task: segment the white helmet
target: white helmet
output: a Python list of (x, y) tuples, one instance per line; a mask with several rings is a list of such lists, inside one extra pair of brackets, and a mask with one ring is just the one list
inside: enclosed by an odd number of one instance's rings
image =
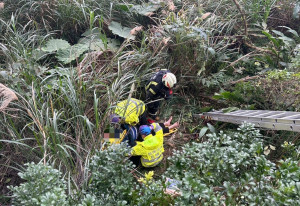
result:
[(172, 88), (177, 82), (176, 76), (172, 73), (167, 73), (165, 74), (164, 74), (162, 78), (162, 82), (164, 82), (165, 86), (169, 88)]

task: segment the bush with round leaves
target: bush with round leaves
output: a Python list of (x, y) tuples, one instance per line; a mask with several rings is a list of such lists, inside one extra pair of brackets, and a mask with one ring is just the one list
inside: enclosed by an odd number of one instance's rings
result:
[[(164, 175), (181, 181), (179, 188), (182, 194), (176, 198), (175, 202), (179, 205), (256, 205), (260, 204), (269, 205), (283, 205), (299, 201), (299, 190), (296, 183), (300, 181), (299, 168), (294, 161), (293, 163), (283, 163), (278, 168), (272, 161), (267, 160), (263, 152), (263, 142), (262, 135), (250, 124), (246, 123), (239, 127), (238, 132), (213, 134), (208, 135), (209, 139), (203, 143), (194, 143), (184, 146), (181, 151), (176, 151), (173, 156), (169, 158), (170, 166)], [(281, 168), (284, 165), (288, 165), (286, 169)], [(292, 173), (293, 181), (289, 180)]]
[(61, 177), (61, 172), (55, 169), (48, 165), (44, 165), (41, 163), (37, 164), (33, 163), (29, 163), (25, 164), (27, 167), (25, 171), (18, 174), (22, 179), (26, 181), (18, 186), (12, 187), (8, 187), (13, 191), (12, 202), (13, 205), (29, 205), (33, 206), (48, 205), (68, 205), (67, 197), (66, 192), (66, 186), (65, 182)]
[(124, 205), (128, 204), (131, 200), (132, 193), (134, 193), (134, 188), (136, 187), (136, 183), (133, 176), (131, 172), (134, 168), (132, 162), (128, 161), (128, 157), (130, 153), (130, 149), (123, 145), (112, 145), (106, 149), (98, 151), (92, 158), (89, 167), (89, 171), (91, 174), (90, 183), (88, 186), (88, 194), (92, 195), (97, 197), (97, 201), (101, 201), (101, 204), (110, 205)]

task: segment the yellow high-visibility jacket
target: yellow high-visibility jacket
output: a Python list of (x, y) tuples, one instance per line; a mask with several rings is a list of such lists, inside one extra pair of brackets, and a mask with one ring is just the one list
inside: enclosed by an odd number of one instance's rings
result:
[[(129, 124), (130, 125), (135, 125), (139, 123), (139, 116), (140, 116), (144, 113), (145, 109), (145, 105), (143, 101), (133, 98), (131, 98), (130, 101), (126, 100), (122, 101), (118, 103), (114, 112), (116, 114), (121, 117), (125, 118), (125, 123)], [(126, 112), (125, 110), (126, 108)]]
[(144, 167), (153, 167), (159, 164), (163, 157), (164, 148), (163, 147), (163, 130), (161, 126), (157, 123), (153, 123), (154, 130), (156, 134), (154, 136), (151, 134), (145, 137), (143, 142), (138, 142), (137, 140), (137, 145), (133, 147), (131, 153), (135, 156), (141, 156), (141, 162)]

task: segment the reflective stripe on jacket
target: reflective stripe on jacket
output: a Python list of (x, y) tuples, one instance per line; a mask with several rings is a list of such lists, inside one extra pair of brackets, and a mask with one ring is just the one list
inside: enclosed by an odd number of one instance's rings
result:
[[(125, 118), (125, 123), (126, 123), (130, 125), (135, 125), (139, 123), (139, 116), (140, 116), (144, 113), (145, 109), (145, 105), (143, 101), (133, 98), (131, 98), (130, 101), (126, 100), (119, 102), (117, 105), (114, 113), (121, 117)], [(126, 112), (125, 110), (126, 108)]]
[(145, 137), (143, 142), (137, 142), (137, 145), (132, 148), (132, 155), (139, 156), (141, 156), (141, 162), (144, 167), (153, 167), (159, 164), (163, 158), (163, 154), (164, 150), (163, 145), (163, 131), (161, 126), (157, 123), (153, 123), (154, 130), (156, 134), (154, 136), (151, 134)]

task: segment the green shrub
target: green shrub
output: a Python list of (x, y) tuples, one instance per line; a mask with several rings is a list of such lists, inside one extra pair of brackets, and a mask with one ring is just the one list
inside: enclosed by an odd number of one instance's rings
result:
[(300, 198), (300, 169), (298, 161), (292, 160), (294, 159), (288, 158), (290, 159), (279, 161), (279, 169), (278, 169), (275, 174), (277, 180), (278, 178), (277, 187), (272, 189), (273, 193), (273, 194), (277, 202), (281, 203), (283, 205), (299, 205), (300, 203), (299, 196)]
[[(223, 133), (208, 135), (209, 139), (203, 143), (193, 143), (184, 147), (181, 151), (175, 152), (173, 156), (169, 158), (170, 166), (167, 170), (165, 175), (182, 181), (179, 188), (183, 194), (174, 201), (180, 205), (218, 205), (222, 204), (231, 205), (239, 205), (243, 204), (250, 205), (264, 204), (268, 205), (281, 204), (288, 204), (292, 201), (298, 201), (299, 193), (295, 185), (299, 178), (299, 167), (295, 166), (295, 162), (289, 169), (283, 169), (281, 165), (280, 169), (276, 169), (276, 165), (268, 160), (263, 153), (263, 142), (262, 135), (250, 124), (245, 124), (238, 128), (239, 132), (235, 132), (227, 134)], [(287, 174), (281, 176), (275, 175), (279, 173)], [(278, 190), (278, 187), (285, 183), (283, 187)], [(292, 174), (293, 181), (289, 180)], [(285, 184), (291, 181), (291, 185)]]
[(134, 168), (131, 162), (127, 160), (130, 152), (128, 148), (123, 145), (112, 145), (105, 150), (99, 151), (94, 155), (90, 163), (89, 170), (91, 174), (91, 178), (90, 183), (88, 186), (88, 193), (96, 196), (98, 200), (101, 200), (103, 204), (110, 204), (117, 203), (117, 205), (123, 205), (123, 203), (129, 203), (131, 199), (131, 195), (134, 191), (134, 187), (136, 186), (133, 175), (130, 173)]
[(12, 201), (13, 205), (35, 206), (46, 205), (68, 205), (67, 197), (66, 192), (66, 182), (61, 178), (61, 174), (59, 170), (54, 169), (50, 166), (41, 164), (41, 163), (37, 164), (33, 163), (29, 163), (25, 164), (27, 167), (25, 171), (18, 174), (22, 179), (27, 181), (19, 186), (9, 187), (13, 191)]

